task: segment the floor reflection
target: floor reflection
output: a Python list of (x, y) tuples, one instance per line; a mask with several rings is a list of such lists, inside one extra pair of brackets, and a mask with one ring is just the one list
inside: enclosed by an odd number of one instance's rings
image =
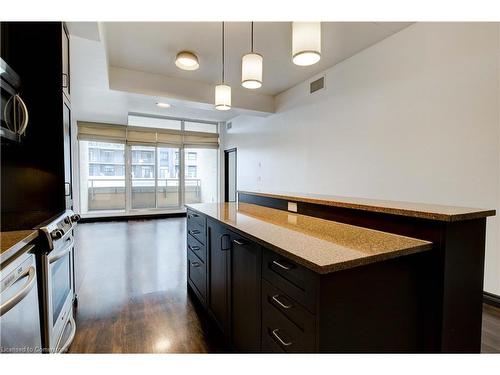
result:
[(168, 219), (80, 224), (77, 228), (75, 235), (76, 272), (78, 301), (77, 315), (77, 335), (69, 351), (76, 353), (156, 353), (177, 352), (192, 353), (221, 351), (221, 346), (215, 339), (217, 335), (207, 334), (210, 328), (201, 320), (186, 290), (185, 218)]

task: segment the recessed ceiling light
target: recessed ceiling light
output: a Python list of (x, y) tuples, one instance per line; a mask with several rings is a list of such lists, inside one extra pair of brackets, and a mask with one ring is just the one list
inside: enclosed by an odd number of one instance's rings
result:
[(199, 68), (199, 64), (197, 56), (193, 53), (189, 51), (182, 51), (177, 54), (175, 63), (178, 68), (185, 70), (195, 70)]
[(157, 102), (156, 105), (161, 108), (170, 108), (171, 106), (170, 104), (161, 102)]

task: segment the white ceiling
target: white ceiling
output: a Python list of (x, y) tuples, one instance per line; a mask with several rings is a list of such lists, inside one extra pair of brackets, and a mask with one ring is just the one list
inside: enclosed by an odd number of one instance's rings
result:
[[(213, 84), (219, 83), (221, 76), (221, 23), (213, 22), (108, 22), (104, 25), (109, 65), (134, 70)], [(322, 22), (322, 57), (319, 63), (308, 67), (295, 66), (291, 60), (291, 22), (256, 22), (254, 26), (254, 50), (264, 56), (263, 87), (257, 91), (264, 94), (275, 95), (301, 82), (410, 25), (409, 23), (337, 22)], [(226, 26), (226, 81), (233, 86), (239, 86), (241, 81), (241, 56), (250, 51), (250, 22), (228, 22)], [(199, 56), (200, 68), (196, 71), (184, 71), (177, 68), (174, 63), (176, 55), (180, 50), (192, 50)]]
[[(308, 67), (295, 66), (291, 61), (291, 24), (282, 22), (260, 22), (255, 24), (255, 51), (264, 55), (264, 67), (263, 88), (256, 90), (247, 90), (240, 86), (241, 56), (250, 50), (250, 23), (226, 23), (226, 80), (233, 87), (233, 108), (229, 111), (218, 111), (213, 108), (213, 85), (220, 81), (221, 69), (221, 24), (201, 22), (120, 22), (116, 23), (70, 22), (72, 102), (73, 112), (77, 120), (126, 124), (128, 112), (133, 112), (218, 121), (226, 121), (241, 114), (268, 115), (274, 112), (274, 96), (286, 90), (410, 25), (410, 23), (378, 23), (366, 22), (322, 23), (322, 57), (319, 63)], [(200, 59), (200, 69), (196, 71), (182, 71), (174, 65), (176, 53), (185, 49), (195, 51)], [(164, 101), (173, 105), (168, 109), (160, 109), (154, 104), (158, 101)]]

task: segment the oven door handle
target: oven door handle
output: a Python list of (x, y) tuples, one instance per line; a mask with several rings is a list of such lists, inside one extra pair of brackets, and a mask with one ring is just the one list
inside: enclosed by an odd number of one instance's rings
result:
[(24, 277), (28, 276), (28, 279), (24, 286), (16, 294), (6, 301), (0, 305), (0, 316), (2, 316), (10, 310), (15, 306), (31, 291), (35, 284), (36, 280), (36, 270), (34, 266), (30, 266), (26, 271), (21, 274), (13, 284)]
[[(74, 319), (72, 315), (70, 315), (70, 316), (63, 331), (61, 335), (61, 339), (68, 324), (70, 324), (72, 328), (71, 333), (64, 345), (59, 349), (58, 353), (65, 353), (69, 348), (69, 347), (73, 341), (76, 333), (76, 324)], [(59, 342), (57, 346), (58, 348), (59, 346)]]
[(70, 245), (69, 243), (64, 250), (62, 250), (58, 253), (49, 258), (49, 264), (51, 264), (57, 261), (66, 255), (70, 252), (72, 247), (73, 247), (74, 241), (72, 238), (70, 241)]

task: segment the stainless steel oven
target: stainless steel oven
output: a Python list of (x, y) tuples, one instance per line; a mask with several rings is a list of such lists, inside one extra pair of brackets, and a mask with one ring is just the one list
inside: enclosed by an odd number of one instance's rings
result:
[(46, 242), (46, 249), (41, 253), (40, 260), (41, 268), (43, 327), (43, 341), (45, 351), (52, 353), (66, 352), (73, 339), (76, 331), (76, 326), (73, 315), (73, 305), (75, 293), (74, 286), (74, 239), (73, 230), (79, 217), (69, 210), (55, 220), (40, 229), (45, 236)]

